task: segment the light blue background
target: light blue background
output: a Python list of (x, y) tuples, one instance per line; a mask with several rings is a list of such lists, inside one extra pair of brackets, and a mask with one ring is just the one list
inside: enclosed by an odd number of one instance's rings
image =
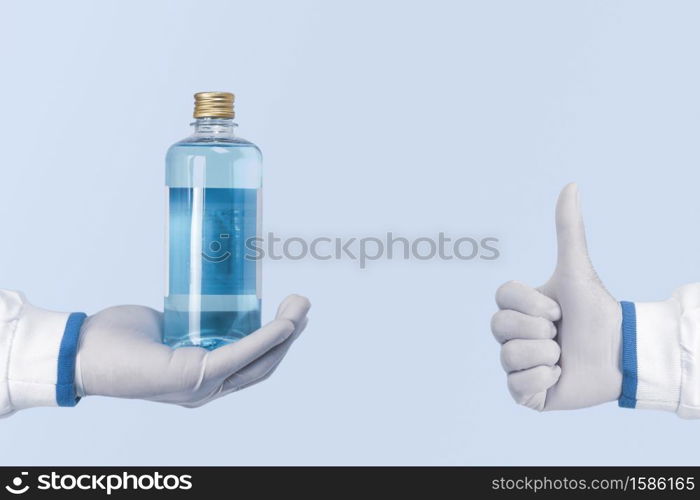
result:
[(580, 183), (593, 261), (609, 289), (621, 300), (664, 300), (679, 285), (700, 279), (700, 127), (699, 4), (689, 1), (603, 1), (355, 2), (126, 2), (3, 2), (0, 8), (1, 101), (0, 287), (21, 289), (40, 307), (91, 312), (113, 304), (134, 303), (160, 307), (163, 288), (163, 155), (168, 146), (188, 133), (193, 91), (235, 90), (240, 134), (258, 143), (265, 153), (265, 228), (286, 235), (380, 235), (389, 230), (405, 235), (494, 235), (501, 239), (502, 258), (496, 262), (378, 262), (361, 272), (353, 262), (266, 262), (264, 274), (265, 320), (286, 294), (298, 291), (313, 301), (311, 325), (272, 379), (196, 411), (144, 402), (88, 397), (75, 409), (32, 409), (0, 422), (1, 464), (697, 464), (700, 445), (700, 424), (663, 413), (623, 410), (612, 404), (576, 412), (538, 414), (512, 403), (489, 330), (495, 288), (513, 277), (537, 285), (546, 280), (554, 265), (553, 207), (559, 188), (572, 179)]

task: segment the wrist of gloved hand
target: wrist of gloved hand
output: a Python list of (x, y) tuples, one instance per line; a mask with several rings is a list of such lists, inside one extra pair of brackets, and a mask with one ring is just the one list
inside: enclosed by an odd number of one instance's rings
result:
[(6, 364), (6, 368), (0, 376), (0, 416), (5, 416), (21, 409), (43, 406), (74, 406), (78, 400), (74, 388), (74, 364), (80, 329), (85, 315), (81, 313), (64, 313), (33, 307), (20, 292), (0, 290), (0, 357)]
[(619, 401), (620, 406), (630, 408), (657, 409), (671, 411), (678, 411), (681, 396), (683, 372), (682, 361), (682, 344), (683, 322), (693, 320), (684, 317), (683, 310), (687, 304), (683, 304), (681, 292), (667, 301), (642, 303), (622, 302), (622, 350), (621, 363), (623, 375), (622, 392)]

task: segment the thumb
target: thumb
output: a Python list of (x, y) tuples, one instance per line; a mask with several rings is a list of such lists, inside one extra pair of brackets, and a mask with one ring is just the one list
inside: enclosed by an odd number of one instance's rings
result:
[(592, 269), (588, 253), (584, 225), (580, 207), (578, 187), (575, 183), (570, 183), (564, 187), (559, 196), (556, 208), (556, 225), (558, 252), (557, 269), (561, 271), (584, 271)]

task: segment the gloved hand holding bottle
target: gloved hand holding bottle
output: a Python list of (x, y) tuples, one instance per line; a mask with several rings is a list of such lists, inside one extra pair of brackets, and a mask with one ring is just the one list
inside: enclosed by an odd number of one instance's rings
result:
[(700, 283), (686, 285), (678, 290), (667, 301), (648, 303), (619, 302), (605, 289), (589, 260), (577, 186), (571, 183), (561, 192), (556, 209), (556, 223), (558, 252), (557, 263), (552, 277), (541, 287), (535, 288), (513, 281), (504, 284), (497, 291), (496, 300), (500, 309), (492, 318), (492, 333), (501, 344), (501, 361), (507, 376), (509, 389), (516, 402), (537, 410), (561, 410), (582, 408), (617, 400), (622, 407), (671, 410), (686, 418), (700, 418)]
[(281, 304), (274, 320), (246, 337), (212, 351), (199, 347), (185, 347), (174, 349), (162, 343), (162, 313), (140, 306), (120, 306), (109, 308), (89, 317), (81, 313), (72, 314), (49, 311), (32, 306), (21, 293), (0, 290), (0, 416), (6, 416), (20, 409), (41, 406), (75, 406), (82, 396), (98, 395), (125, 398), (134, 398), (176, 404), (187, 407), (198, 407), (213, 400), (262, 381), (271, 375), (307, 324), (308, 299), (295, 295), (289, 296)]
[(168, 273), (164, 313), (140, 306), (115, 306), (88, 318), (82, 313), (59, 313), (33, 307), (21, 293), (0, 290), (0, 417), (20, 409), (38, 406), (74, 406), (82, 396), (93, 395), (143, 399), (195, 407), (268, 378), (307, 324), (308, 299), (293, 294), (282, 302), (274, 320), (260, 329), (260, 259), (249, 258), (247, 243), (260, 234), (261, 151), (255, 145), (234, 135), (234, 95), (228, 92), (203, 92), (195, 94), (194, 133), (171, 147), (165, 159), (168, 209)]

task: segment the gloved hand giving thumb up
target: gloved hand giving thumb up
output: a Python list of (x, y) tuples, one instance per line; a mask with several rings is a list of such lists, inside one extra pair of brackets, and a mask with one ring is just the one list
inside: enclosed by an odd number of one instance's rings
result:
[(556, 225), (558, 252), (557, 263), (552, 277), (543, 285), (535, 289), (516, 281), (507, 282), (498, 289), (495, 298), (500, 309), (492, 318), (492, 333), (501, 344), (501, 359), (504, 370), (508, 373), (508, 387), (516, 402), (537, 410), (565, 410), (591, 406), (615, 400), (620, 396), (622, 380), (621, 361), (621, 330), (622, 316), (620, 304), (610, 295), (598, 277), (589, 258), (577, 186), (569, 183), (561, 192), (556, 206)]

